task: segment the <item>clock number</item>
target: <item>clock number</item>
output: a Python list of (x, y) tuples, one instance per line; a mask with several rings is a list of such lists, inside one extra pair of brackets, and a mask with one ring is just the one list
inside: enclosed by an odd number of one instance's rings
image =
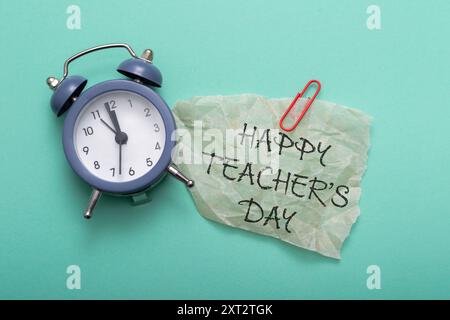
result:
[(148, 167), (151, 167), (153, 164), (153, 160), (152, 162), (151, 158), (147, 158), (146, 161)]
[(145, 108), (144, 110), (145, 114), (146, 112), (145, 117), (150, 117), (151, 116), (150, 111), (150, 109), (149, 108)]
[(93, 128), (89, 126), (90, 127), (84, 128), (83, 129), (85, 136), (89, 136), (93, 134), (94, 132)]
[(133, 107), (131, 99), (128, 99), (128, 101), (131, 109)]
[(94, 163), (94, 168), (98, 170), (100, 167), (99, 163), (100, 162), (96, 161)]
[(112, 171), (112, 177), (116, 176), (115, 175), (115, 168), (111, 168), (108, 170)]
[(89, 149), (87, 146), (84, 146), (82, 150), (86, 155), (88, 155)]
[(161, 148), (159, 142), (157, 142), (155, 148), (155, 150), (160, 150)]
[(115, 100), (111, 100), (110, 102), (109, 100), (109, 106), (111, 110), (114, 109), (118, 108), (117, 107), (116, 102)]
[(131, 166), (129, 170), (129, 175), (132, 176), (134, 176), (135, 172), (132, 168)]
[(90, 113), (92, 114), (94, 120), (96, 120), (98, 116), (98, 118), (100, 118), (100, 114), (99, 110), (96, 110)]
[(154, 130), (155, 132), (159, 132), (160, 130), (160, 129), (157, 123), (155, 123), (154, 126)]

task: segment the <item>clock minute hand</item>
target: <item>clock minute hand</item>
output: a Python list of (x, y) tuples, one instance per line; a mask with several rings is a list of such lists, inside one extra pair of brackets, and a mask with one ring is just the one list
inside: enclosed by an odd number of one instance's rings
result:
[(117, 117), (116, 112), (111, 110), (108, 102), (107, 101), (104, 105), (107, 112), (112, 122), (116, 132), (116, 134), (120, 134), (118, 133), (122, 132), (119, 125)]

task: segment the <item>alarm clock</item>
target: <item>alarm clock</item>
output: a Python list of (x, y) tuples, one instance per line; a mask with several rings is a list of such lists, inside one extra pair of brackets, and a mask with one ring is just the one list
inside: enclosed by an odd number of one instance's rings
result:
[[(149, 200), (148, 191), (165, 177), (166, 173), (170, 173), (189, 187), (193, 186), (194, 182), (181, 173), (171, 162), (172, 151), (175, 145), (173, 134), (176, 127), (173, 116), (168, 106), (151, 87), (162, 87), (162, 74), (153, 63), (153, 51), (147, 48), (139, 58), (128, 44), (108, 44), (87, 49), (76, 54), (65, 61), (63, 77), (59, 80), (54, 77), (48, 77), (47, 84), (54, 91), (51, 100), (51, 108), (58, 117), (67, 112), (64, 124), (62, 138), (64, 153), (73, 171), (93, 189), (84, 217), (88, 219), (92, 217), (92, 213), (97, 202), (103, 193), (114, 195), (130, 196), (137, 205)], [(109, 80), (94, 85), (85, 91), (87, 79), (77, 75), (69, 75), (69, 64), (76, 59), (95, 51), (113, 48), (125, 48), (132, 57), (118, 65), (117, 71), (129, 78)]]

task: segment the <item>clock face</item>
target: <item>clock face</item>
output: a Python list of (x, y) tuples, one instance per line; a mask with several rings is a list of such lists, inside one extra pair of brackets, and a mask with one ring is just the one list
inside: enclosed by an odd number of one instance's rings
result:
[(166, 141), (165, 126), (160, 113), (157, 109), (149, 100), (134, 92), (122, 90), (117, 90), (104, 93), (96, 97), (86, 104), (76, 120), (73, 134), (75, 150), (80, 161), (90, 173), (103, 180), (111, 182), (127, 182), (140, 178), (151, 170), (161, 157)]

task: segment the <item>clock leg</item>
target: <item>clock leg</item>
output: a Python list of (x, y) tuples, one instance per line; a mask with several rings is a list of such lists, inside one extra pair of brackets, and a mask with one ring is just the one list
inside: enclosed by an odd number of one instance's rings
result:
[(93, 189), (91, 196), (88, 203), (88, 206), (84, 214), (84, 218), (89, 219), (92, 217), (92, 214), (97, 202), (101, 196), (102, 192), (96, 189)]
[(175, 166), (171, 165), (170, 164), (166, 170), (176, 178), (184, 183), (185, 183), (186, 186), (190, 188), (194, 186), (194, 182), (195, 181), (191, 180), (182, 174)]

